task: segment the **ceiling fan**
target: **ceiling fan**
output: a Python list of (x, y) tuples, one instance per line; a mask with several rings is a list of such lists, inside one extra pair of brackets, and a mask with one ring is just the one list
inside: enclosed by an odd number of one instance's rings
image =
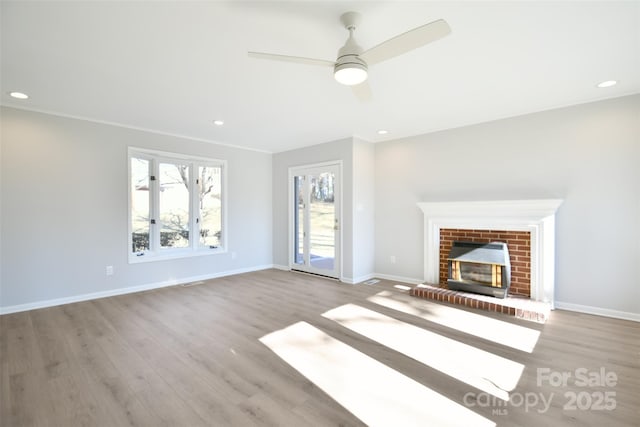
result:
[(336, 61), (249, 51), (249, 57), (323, 66), (329, 66), (334, 68), (334, 77), (339, 83), (353, 87), (355, 94), (362, 100), (370, 99), (370, 90), (366, 82), (368, 75), (368, 67), (400, 55), (437, 40), (449, 34), (451, 30), (447, 22), (441, 19), (420, 26), (381, 43), (365, 51), (358, 45), (354, 37), (354, 32), (361, 20), (361, 14), (354, 12), (346, 12), (339, 17), (341, 22), (349, 32), (349, 36), (344, 46), (339, 49)]

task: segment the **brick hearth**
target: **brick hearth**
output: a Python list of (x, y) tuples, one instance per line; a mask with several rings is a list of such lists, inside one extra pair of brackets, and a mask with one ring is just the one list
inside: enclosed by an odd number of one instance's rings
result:
[(539, 323), (545, 323), (549, 316), (550, 310), (550, 304), (523, 297), (510, 295), (503, 299), (470, 293), (450, 290), (444, 285), (438, 285), (420, 284), (410, 290), (410, 295), (417, 297), (422, 298), (489, 311), (511, 315), (519, 319), (533, 321)]

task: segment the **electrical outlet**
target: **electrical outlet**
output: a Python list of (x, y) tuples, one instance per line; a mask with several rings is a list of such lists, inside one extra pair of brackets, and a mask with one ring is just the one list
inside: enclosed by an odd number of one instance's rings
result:
[(397, 263), (396, 262), (396, 256), (392, 255), (391, 257), (390, 255), (390, 262), (393, 264)]
[(111, 276), (115, 273), (114, 272), (113, 266), (106, 266), (106, 274), (107, 276)]
[(235, 252), (231, 252), (231, 259), (234, 260), (237, 258), (237, 252), (233, 251)]

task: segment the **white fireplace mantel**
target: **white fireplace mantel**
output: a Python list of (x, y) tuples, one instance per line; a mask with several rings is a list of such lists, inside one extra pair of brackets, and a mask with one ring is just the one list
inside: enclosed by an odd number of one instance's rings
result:
[(519, 231), (529, 231), (531, 238), (531, 299), (547, 302), (553, 307), (554, 300), (555, 254), (555, 214), (562, 201), (558, 199), (543, 199), (539, 200), (477, 201), (447, 202), (426, 202), (418, 204), (424, 214), (424, 251), (425, 257), (424, 278), (426, 283), (439, 283), (439, 266), (440, 230), (444, 228)]

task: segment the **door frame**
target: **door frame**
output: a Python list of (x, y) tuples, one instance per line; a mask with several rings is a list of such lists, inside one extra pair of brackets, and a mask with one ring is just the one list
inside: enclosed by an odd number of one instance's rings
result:
[[(288, 167), (288, 177), (287, 181), (288, 191), (287, 205), (288, 219), (288, 264), (289, 270), (298, 270), (298, 265), (293, 263), (294, 251), (294, 214), (293, 209), (295, 198), (293, 189), (294, 185), (293, 178), (297, 175), (296, 171), (301, 171), (314, 168), (330, 167), (337, 167), (338, 171), (337, 182), (336, 188), (338, 193), (336, 211), (339, 227), (336, 235), (335, 252), (335, 260), (338, 264), (337, 272), (338, 276), (334, 278), (342, 281), (343, 276), (343, 261), (342, 256), (343, 252), (342, 248), (343, 236), (343, 181), (343, 164), (342, 160), (334, 160), (325, 162), (292, 166)], [(322, 273), (315, 273), (311, 272), (309, 273), (322, 275)], [(328, 275), (326, 277), (334, 277)]]

